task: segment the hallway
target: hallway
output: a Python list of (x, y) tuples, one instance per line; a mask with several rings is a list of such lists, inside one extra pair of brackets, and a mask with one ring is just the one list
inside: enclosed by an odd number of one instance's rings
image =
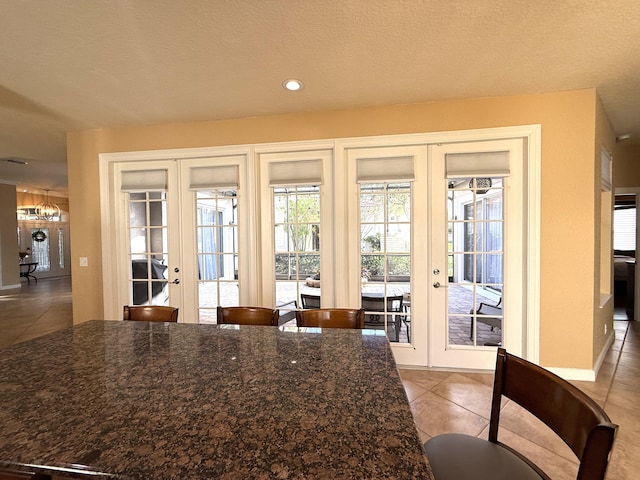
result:
[(37, 282), (33, 281), (28, 285), (24, 279), (22, 288), (4, 290), (0, 292), (0, 348), (59, 330), (72, 325), (71, 278), (67, 277), (41, 278)]

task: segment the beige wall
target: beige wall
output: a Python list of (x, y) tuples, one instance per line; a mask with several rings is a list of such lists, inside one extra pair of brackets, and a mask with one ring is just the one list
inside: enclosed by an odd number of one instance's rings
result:
[[(46, 196), (43, 194), (39, 194), (28, 192), (19, 192), (19, 190), (16, 194), (17, 204), (18, 207), (33, 207), (39, 203), (46, 201)], [(68, 198), (61, 197), (49, 195), (49, 201), (56, 204), (60, 207), (61, 211), (68, 212), (69, 208), (69, 202)]]
[(0, 184), (0, 212), (0, 288), (19, 285), (20, 281), (18, 262), (19, 260), (17, 240), (16, 194), (16, 185)]
[(640, 145), (634, 145), (623, 142), (616, 145), (614, 151), (613, 183), (615, 187), (630, 187), (635, 188), (640, 187)]
[[(596, 272), (596, 219), (595, 158), (594, 153), (597, 97), (594, 88), (578, 91), (521, 96), (477, 99), (240, 119), (234, 120), (116, 129), (104, 129), (69, 133), (67, 139), (71, 225), (73, 280), (73, 315), (76, 323), (103, 316), (101, 269), (98, 154), (105, 152), (133, 151), (380, 135), (445, 131), (532, 124), (542, 124), (541, 259), (541, 337), (540, 360), (543, 365), (592, 369), (594, 358), (594, 276)], [(89, 268), (78, 267), (78, 257), (89, 257)]]
[(594, 257), (595, 265), (593, 290), (594, 296), (593, 349), (595, 356), (604, 348), (609, 337), (614, 334), (613, 329), (613, 258), (612, 254), (613, 234), (612, 222), (613, 218), (613, 196), (612, 191), (602, 191), (601, 177), (602, 173), (602, 149), (605, 148), (613, 157), (615, 145), (615, 136), (600, 100), (596, 98), (596, 125), (594, 149), (594, 178), (595, 218), (600, 220), (594, 225)]

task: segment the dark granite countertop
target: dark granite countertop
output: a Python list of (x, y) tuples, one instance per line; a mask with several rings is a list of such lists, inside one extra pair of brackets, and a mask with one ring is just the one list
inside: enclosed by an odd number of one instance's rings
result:
[(235, 326), (108, 321), (96, 320), (0, 350), (0, 465), (37, 465), (47, 472), (63, 472), (70, 477), (82, 476), (76, 472), (108, 472), (91, 478), (168, 479), (378, 479), (427, 479), (431, 477), (387, 338), (372, 331)]

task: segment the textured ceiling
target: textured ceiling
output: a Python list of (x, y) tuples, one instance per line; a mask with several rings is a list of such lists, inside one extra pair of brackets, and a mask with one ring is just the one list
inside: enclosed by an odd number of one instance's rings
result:
[[(47, 188), (62, 195), (66, 190), (66, 130), (220, 119), (260, 115), (454, 99), (596, 88), (617, 134), (633, 133), (631, 142), (640, 143), (640, 2), (636, 0), (466, 0), (93, 0), (0, 0), (0, 158), (15, 157), (29, 160), (29, 166), (0, 161), (0, 181), (9, 181), (25, 188)], [(306, 87), (294, 95), (281, 88), (284, 78), (301, 78)]]

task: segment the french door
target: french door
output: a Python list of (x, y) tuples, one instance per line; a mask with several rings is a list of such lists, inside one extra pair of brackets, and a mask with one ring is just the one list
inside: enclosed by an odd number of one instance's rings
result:
[(536, 271), (537, 259), (535, 184), (539, 144), (537, 129), (517, 128), (498, 131), (398, 136), (245, 147), (230, 147), (174, 151), (176, 159), (166, 160), (167, 151), (105, 155), (101, 168), (102, 187), (108, 194), (103, 201), (104, 288), (105, 318), (121, 318), (123, 304), (165, 304), (180, 307), (179, 322), (215, 323), (217, 306), (240, 305), (276, 306), (282, 318), (291, 319), (303, 304), (303, 294), (316, 296), (321, 307), (363, 307), (367, 314), (367, 327), (376, 328), (390, 340), (397, 363), (404, 365), (491, 369), (495, 362), (495, 349), (500, 345), (535, 361), (537, 353)]
[(216, 309), (218, 305), (231, 306), (250, 301), (249, 294), (241, 291), (239, 280), (242, 276), (248, 277), (246, 264), (240, 259), (239, 251), (250, 251), (246, 246), (249, 241), (243, 212), (245, 203), (239, 185), (239, 177), (245, 175), (246, 155), (229, 155), (216, 157), (174, 160), (130, 161), (114, 163), (110, 190), (112, 203), (113, 225), (116, 236), (114, 258), (117, 286), (104, 310), (110, 318), (117, 318), (122, 305), (170, 305), (180, 308), (179, 321), (189, 323), (216, 323)]
[(18, 241), (20, 253), (25, 254), (24, 263), (33, 262), (39, 263), (34, 274), (39, 278), (63, 276), (70, 275), (70, 256), (68, 224), (60, 222), (26, 221), (20, 220), (18, 224)]
[(353, 241), (349, 242), (348, 286), (357, 285), (358, 289), (346, 290), (348, 305), (357, 305), (365, 310), (365, 328), (382, 330), (389, 340), (396, 360), (401, 365), (426, 365), (428, 308), (423, 289), (426, 282), (426, 240), (429, 234), (427, 202), (429, 188), (426, 175), (427, 145), (361, 147), (346, 148), (345, 153), (348, 188), (353, 191), (348, 196), (349, 205), (346, 221)]
[[(245, 178), (246, 155), (241, 154), (180, 160), (180, 179), (181, 211), (180, 215), (183, 305), (187, 321), (195, 323), (217, 323), (217, 307), (249, 304), (253, 301), (248, 259), (250, 230), (247, 224), (248, 212), (245, 193), (247, 189), (240, 189), (240, 178)], [(241, 287), (240, 279), (246, 280)]]
[[(117, 283), (114, 302), (110, 316), (115, 317), (119, 316), (118, 305), (171, 305), (182, 309), (182, 259), (180, 253), (180, 242), (178, 164), (172, 160), (149, 162), (124, 162), (115, 164), (111, 190), (116, 237), (114, 257)], [(181, 322), (185, 317), (180, 315)]]
[(430, 317), (429, 339), (430, 365), (445, 367), (492, 369), (495, 363), (496, 348), (503, 345), (515, 354), (521, 354), (523, 341), (523, 300), (525, 261), (524, 246), (523, 139), (442, 144), (429, 146), (430, 206), (430, 221), (431, 227), (428, 293)]
[(333, 215), (333, 151), (327, 148), (305, 149), (294, 148), (282, 151), (258, 151), (256, 155), (260, 173), (260, 209), (261, 241), (258, 250), (261, 257), (262, 276), (259, 287), (263, 305), (275, 305), (280, 310), (280, 322), (295, 322), (295, 310), (303, 307), (303, 300), (308, 295), (316, 298), (318, 304), (324, 307), (335, 306), (336, 285), (343, 282), (336, 281), (335, 242)]

